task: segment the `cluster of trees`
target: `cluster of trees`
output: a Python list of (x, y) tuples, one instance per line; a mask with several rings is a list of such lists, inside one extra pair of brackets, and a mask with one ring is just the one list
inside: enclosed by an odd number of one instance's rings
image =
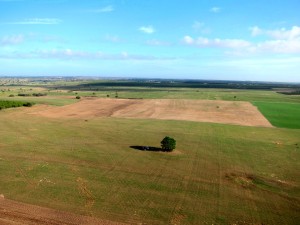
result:
[(23, 93), (19, 93), (18, 96), (24, 97), (28, 96), (32, 96), (29, 94)]
[(45, 93), (33, 93), (32, 96), (38, 97), (43, 96), (47, 96), (47, 94)]
[(30, 107), (33, 105), (31, 102), (11, 101), (0, 101), (0, 110), (8, 108), (23, 107), (21, 106)]

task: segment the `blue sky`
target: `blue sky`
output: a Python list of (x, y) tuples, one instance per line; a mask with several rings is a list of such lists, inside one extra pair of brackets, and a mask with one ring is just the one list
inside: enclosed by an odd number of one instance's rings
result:
[(222, 80), (246, 80), (300, 82), (300, 18), (299, 14), (300, 4), (299, 0), (186, 0), (61, 0), (0, 0), (0, 76), (53, 75), (119, 77), (164, 78), (211, 79)]

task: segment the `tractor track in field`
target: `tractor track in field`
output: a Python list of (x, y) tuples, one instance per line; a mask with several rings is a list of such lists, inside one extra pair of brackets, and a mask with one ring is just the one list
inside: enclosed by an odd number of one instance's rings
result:
[(78, 215), (72, 213), (64, 212), (52, 209), (32, 205), (6, 199), (2, 196), (0, 199), (0, 224), (3, 225), (125, 225), (125, 223), (113, 222), (114, 221), (103, 220), (91, 217)]

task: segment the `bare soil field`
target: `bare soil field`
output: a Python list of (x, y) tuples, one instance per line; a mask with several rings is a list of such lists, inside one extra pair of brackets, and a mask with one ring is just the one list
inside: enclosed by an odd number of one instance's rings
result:
[(146, 100), (142, 99), (110, 99), (84, 98), (79, 102), (69, 105), (58, 107), (51, 106), (35, 107), (33, 111), (30, 110), (30, 113), (51, 118), (75, 118), (88, 119), (98, 117), (134, 118), (147, 119), (178, 120), (219, 123), (240, 125), (249, 126), (253, 126), (272, 127), (268, 120), (261, 114), (255, 106), (248, 102), (234, 101), (198, 100), (163, 99)]
[(3, 225), (82, 225), (86, 224), (91, 225), (125, 225), (124, 223), (120, 223), (104, 220), (102, 220), (86, 216), (81, 216), (70, 213), (55, 210), (37, 206), (22, 203), (10, 200), (4, 199), (2, 195), (0, 198), (0, 224)]

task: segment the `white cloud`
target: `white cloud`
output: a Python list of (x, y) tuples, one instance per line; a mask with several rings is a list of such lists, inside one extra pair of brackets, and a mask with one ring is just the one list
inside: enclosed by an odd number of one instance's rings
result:
[(265, 35), (277, 40), (290, 40), (300, 38), (300, 27), (298, 26), (294, 26), (290, 29), (283, 28), (279, 29), (271, 30), (266, 30), (262, 29), (257, 26), (255, 26), (250, 28), (251, 34), (252, 36)]
[(23, 42), (24, 42), (24, 36), (22, 35), (14, 35), (10, 36), (5, 36), (0, 39), (0, 45), (4, 46), (9, 45), (14, 45), (19, 44)]
[(55, 18), (29, 18), (31, 19), (26, 19), (22, 21), (14, 22), (10, 22), (6, 24), (24, 25), (56, 25), (61, 23), (62, 21), (62, 20)]
[(279, 29), (281, 30), (272, 30), (266, 31), (267, 35), (268, 35), (276, 39), (290, 39), (288, 40), (299, 38), (300, 36), (300, 27), (296, 26), (294, 26), (289, 30), (284, 29), (286, 28)]
[(251, 47), (252, 52), (259, 53), (267, 53), (290, 54), (299, 54), (300, 52), (300, 27), (298, 26), (293, 26), (293, 27), (289, 29), (283, 28), (279, 29), (269, 30), (262, 29), (256, 26), (250, 28), (251, 34), (253, 36), (263, 35), (267, 37), (271, 38), (271, 40), (266, 40), (262, 42), (254, 44), (253, 43), (252, 49)]
[(111, 5), (107, 5), (109, 6), (106, 6), (102, 8), (94, 9), (87, 10), (84, 12), (93, 13), (106, 13), (113, 12), (115, 10), (113, 6)]
[(287, 54), (299, 54), (300, 52), (300, 39), (295, 39), (291, 40), (273, 40), (267, 41), (260, 43), (254, 47), (254, 49), (256, 52), (263, 53), (268, 52), (272, 53)]
[(0, 54), (0, 59), (49, 59), (72, 60), (118, 60), (123, 61), (121, 60), (142, 61), (156, 61), (154, 60), (162, 61), (175, 60), (178, 58), (172, 57), (159, 57), (148, 55), (131, 54), (125, 51), (116, 54), (112, 53), (104, 53), (100, 51), (96, 52), (85, 51), (81, 51), (70, 49), (49, 49), (47, 50), (36, 50), (29, 52), (25, 52), (13, 51)]
[(151, 26), (143, 26), (139, 28), (140, 31), (148, 34), (152, 34), (152, 33), (156, 32), (154, 28)]
[(221, 8), (217, 7), (212, 7), (210, 10), (210, 12), (215, 13), (219, 13), (221, 10)]
[(189, 36), (185, 36), (183, 40), (184, 42), (185, 43), (190, 45), (194, 44), (194, 39), (193, 38)]
[(253, 37), (257, 36), (262, 34), (262, 31), (259, 27), (255, 26), (250, 28), (251, 34)]
[(71, 49), (57, 50), (59, 49), (53, 49), (49, 50), (39, 50), (33, 51), (29, 54), (27, 55), (31, 58), (63, 58), (67, 59), (74, 58), (82, 58), (87, 57), (90, 55), (86, 52), (82, 51), (75, 51)]
[(0, 0), (0, 2), (17, 2), (22, 1), (24, 0)]
[(194, 38), (190, 36), (186, 36), (183, 38), (183, 42), (188, 45), (203, 48), (224, 48), (231, 49), (228, 53), (232, 55), (239, 55), (260, 54), (300, 54), (300, 27), (294, 26), (290, 29), (283, 28), (279, 29), (271, 30), (266, 30), (262, 29), (257, 26), (250, 27), (251, 35), (255, 37), (256, 36), (263, 35), (270, 38), (263, 41), (257, 42), (251, 42), (246, 40), (238, 39), (218, 39), (220, 38), (211, 39), (203, 37)]
[(110, 6), (107, 6), (103, 8), (100, 9), (100, 12), (110, 12), (114, 11), (114, 7), (112, 5), (108, 5)]
[(202, 37), (195, 39), (189, 36), (185, 36), (183, 40), (185, 44), (192, 45), (199, 47), (208, 47), (227, 48), (234, 48), (232, 49), (245, 48), (251, 46), (251, 43), (247, 41), (239, 39), (220, 39), (216, 38), (214, 39), (210, 39)]

